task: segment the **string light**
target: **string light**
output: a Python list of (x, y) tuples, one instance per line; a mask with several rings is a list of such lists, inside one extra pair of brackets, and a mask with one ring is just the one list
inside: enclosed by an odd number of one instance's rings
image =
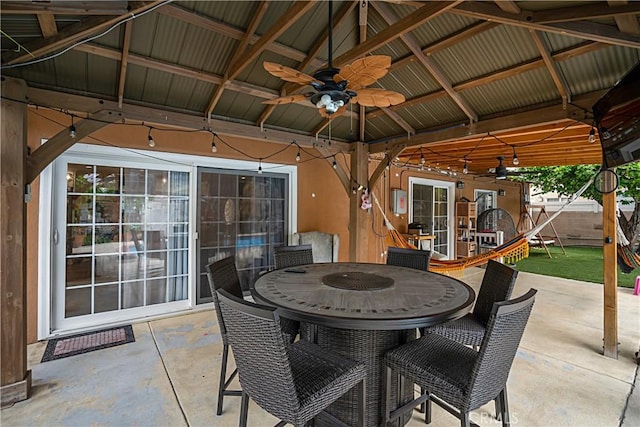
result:
[(155, 142), (151, 135), (151, 131), (152, 129), (153, 128), (149, 127), (148, 136), (148, 144), (151, 148), (155, 147)]
[(592, 125), (590, 132), (589, 131), (588, 142), (591, 143), (595, 143), (596, 141), (595, 130), (593, 126)]
[(515, 147), (512, 147), (513, 151), (513, 155), (512, 164), (515, 166), (519, 165), (519, 163), (520, 163), (516, 153)]
[(604, 139), (608, 139), (612, 136), (611, 135), (606, 127), (602, 127), (600, 130), (600, 133), (601, 135)]
[(296, 159), (295, 157), (296, 162), (299, 162), (301, 159), (301, 155), (299, 150), (296, 155)]
[(217, 147), (215, 143), (215, 133), (211, 132), (212, 133), (212, 137), (211, 148), (212, 153), (216, 153), (218, 151)]
[(263, 159), (260, 159), (259, 162), (259, 164), (257, 172), (258, 174), (262, 174), (263, 172), (261, 164), (261, 160)]
[(71, 124), (69, 128), (69, 135), (71, 138), (75, 138), (76, 136), (76, 128), (73, 121), (74, 117), (75, 116), (71, 115)]
[(464, 161), (463, 170), (463, 174), (468, 174), (468, 164), (466, 160)]
[(337, 162), (334, 156), (333, 164), (332, 165), (333, 169), (337, 169), (338, 165), (337, 166)]

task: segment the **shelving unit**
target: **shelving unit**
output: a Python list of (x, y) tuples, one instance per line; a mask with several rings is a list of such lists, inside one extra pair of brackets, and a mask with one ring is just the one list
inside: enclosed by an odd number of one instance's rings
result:
[(458, 258), (468, 257), (476, 254), (477, 250), (474, 234), (476, 230), (477, 206), (476, 202), (456, 202), (456, 253)]

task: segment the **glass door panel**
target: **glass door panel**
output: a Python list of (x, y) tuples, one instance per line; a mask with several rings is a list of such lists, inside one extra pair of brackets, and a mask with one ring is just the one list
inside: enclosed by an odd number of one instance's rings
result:
[(452, 256), (451, 252), (452, 244), (452, 234), (449, 226), (452, 213), (452, 206), (450, 195), (452, 191), (452, 187), (449, 183), (415, 178), (410, 178), (410, 205), (412, 209), (410, 213), (410, 218), (409, 222), (415, 222), (425, 224), (430, 233), (436, 237), (433, 243), (432, 249), (448, 257)]

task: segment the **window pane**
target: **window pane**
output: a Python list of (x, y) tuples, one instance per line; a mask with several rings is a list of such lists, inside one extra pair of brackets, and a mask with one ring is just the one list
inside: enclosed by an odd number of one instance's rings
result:
[(67, 188), (69, 192), (76, 193), (93, 193), (93, 181), (92, 177), (93, 171), (93, 166), (76, 164), (68, 164), (67, 180), (68, 180)]
[(147, 223), (166, 223), (168, 219), (168, 204), (169, 200), (168, 197), (155, 196), (153, 197), (148, 197), (146, 211)]
[(66, 264), (66, 287), (81, 285), (91, 284), (92, 274), (92, 256), (80, 257), (68, 258)]
[(95, 287), (94, 304), (94, 312), (96, 313), (110, 311), (118, 309), (118, 303), (119, 299), (118, 292), (118, 287), (117, 283), (112, 285), (108, 285)]
[(126, 282), (122, 284), (122, 289), (121, 304), (123, 309), (137, 307), (144, 305), (144, 281), (138, 281), (136, 282)]
[(95, 272), (96, 270), (94, 281), (96, 283), (100, 283), (117, 282), (119, 279), (119, 255), (100, 255), (95, 257), (96, 266), (95, 267)]
[(96, 206), (95, 223), (118, 223), (120, 215), (120, 198), (118, 194), (114, 196), (96, 196)]
[(188, 217), (188, 198), (179, 197), (181, 198), (172, 197), (170, 200), (170, 209), (169, 222), (187, 222), (189, 218)]
[(67, 222), (71, 224), (90, 223), (93, 221), (93, 196), (89, 195), (69, 195), (67, 198)]
[(106, 226), (95, 226), (95, 253), (120, 253), (119, 238), (119, 225), (108, 225)]
[(120, 190), (120, 168), (101, 166), (96, 166), (96, 174), (95, 178), (96, 184), (96, 193), (101, 194), (119, 194)]
[(171, 188), (170, 195), (175, 196), (189, 196), (189, 174), (186, 172), (171, 172), (170, 175)]
[(169, 174), (167, 171), (149, 170), (147, 180), (147, 194), (158, 195), (169, 195), (169, 187), (168, 178)]
[(147, 282), (146, 297), (146, 305), (150, 305), (162, 303), (167, 302), (166, 296), (167, 288), (166, 279), (161, 279), (159, 280), (151, 280)]
[(90, 254), (92, 251), (92, 241), (93, 237), (92, 232), (93, 228), (90, 226), (67, 226), (67, 248), (66, 255)]
[(236, 186), (237, 179), (237, 175), (220, 175), (220, 196), (230, 196), (234, 197), (238, 194), (236, 192), (237, 184)]
[(128, 194), (139, 194), (137, 195), (145, 194), (145, 169), (135, 169), (123, 168), (123, 181), (122, 192)]
[(65, 316), (66, 318), (90, 314), (91, 312), (91, 287), (79, 288), (66, 289), (65, 294)]
[(141, 223), (144, 221), (145, 205), (145, 197), (141, 196), (122, 196), (122, 202), (123, 222), (128, 223)]

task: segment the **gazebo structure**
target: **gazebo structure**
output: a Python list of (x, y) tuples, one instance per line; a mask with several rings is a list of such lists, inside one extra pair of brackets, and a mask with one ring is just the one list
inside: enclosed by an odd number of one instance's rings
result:
[[(407, 231), (408, 222), (428, 220), (440, 252), (455, 259), (453, 232), (448, 230), (456, 200), (490, 194), (493, 204), (518, 216), (523, 203), (523, 185), (495, 175), (497, 167), (596, 164), (603, 162), (591, 106), (640, 60), (640, 4), (624, 1), (487, 2), (341, 1), (158, 1), (3, 1), (0, 5), (2, 21), (2, 206), (1, 281), (2, 327), (1, 382), (3, 403), (28, 398), (31, 377), (26, 365), (26, 343), (116, 322), (186, 310), (211, 299), (200, 282), (203, 264), (227, 250), (244, 254), (244, 281), (271, 265), (272, 246), (285, 243), (295, 231), (321, 230), (340, 235), (340, 261), (380, 262), (385, 249), (381, 222), (374, 210), (360, 208), (369, 193), (374, 193), (398, 230)], [(604, 354), (613, 358), (617, 355), (615, 191), (604, 196)], [(356, 81), (360, 85), (343, 88), (328, 64)], [(403, 208), (392, 202), (397, 190), (407, 191)], [(133, 265), (145, 274), (128, 279), (127, 268)]]

